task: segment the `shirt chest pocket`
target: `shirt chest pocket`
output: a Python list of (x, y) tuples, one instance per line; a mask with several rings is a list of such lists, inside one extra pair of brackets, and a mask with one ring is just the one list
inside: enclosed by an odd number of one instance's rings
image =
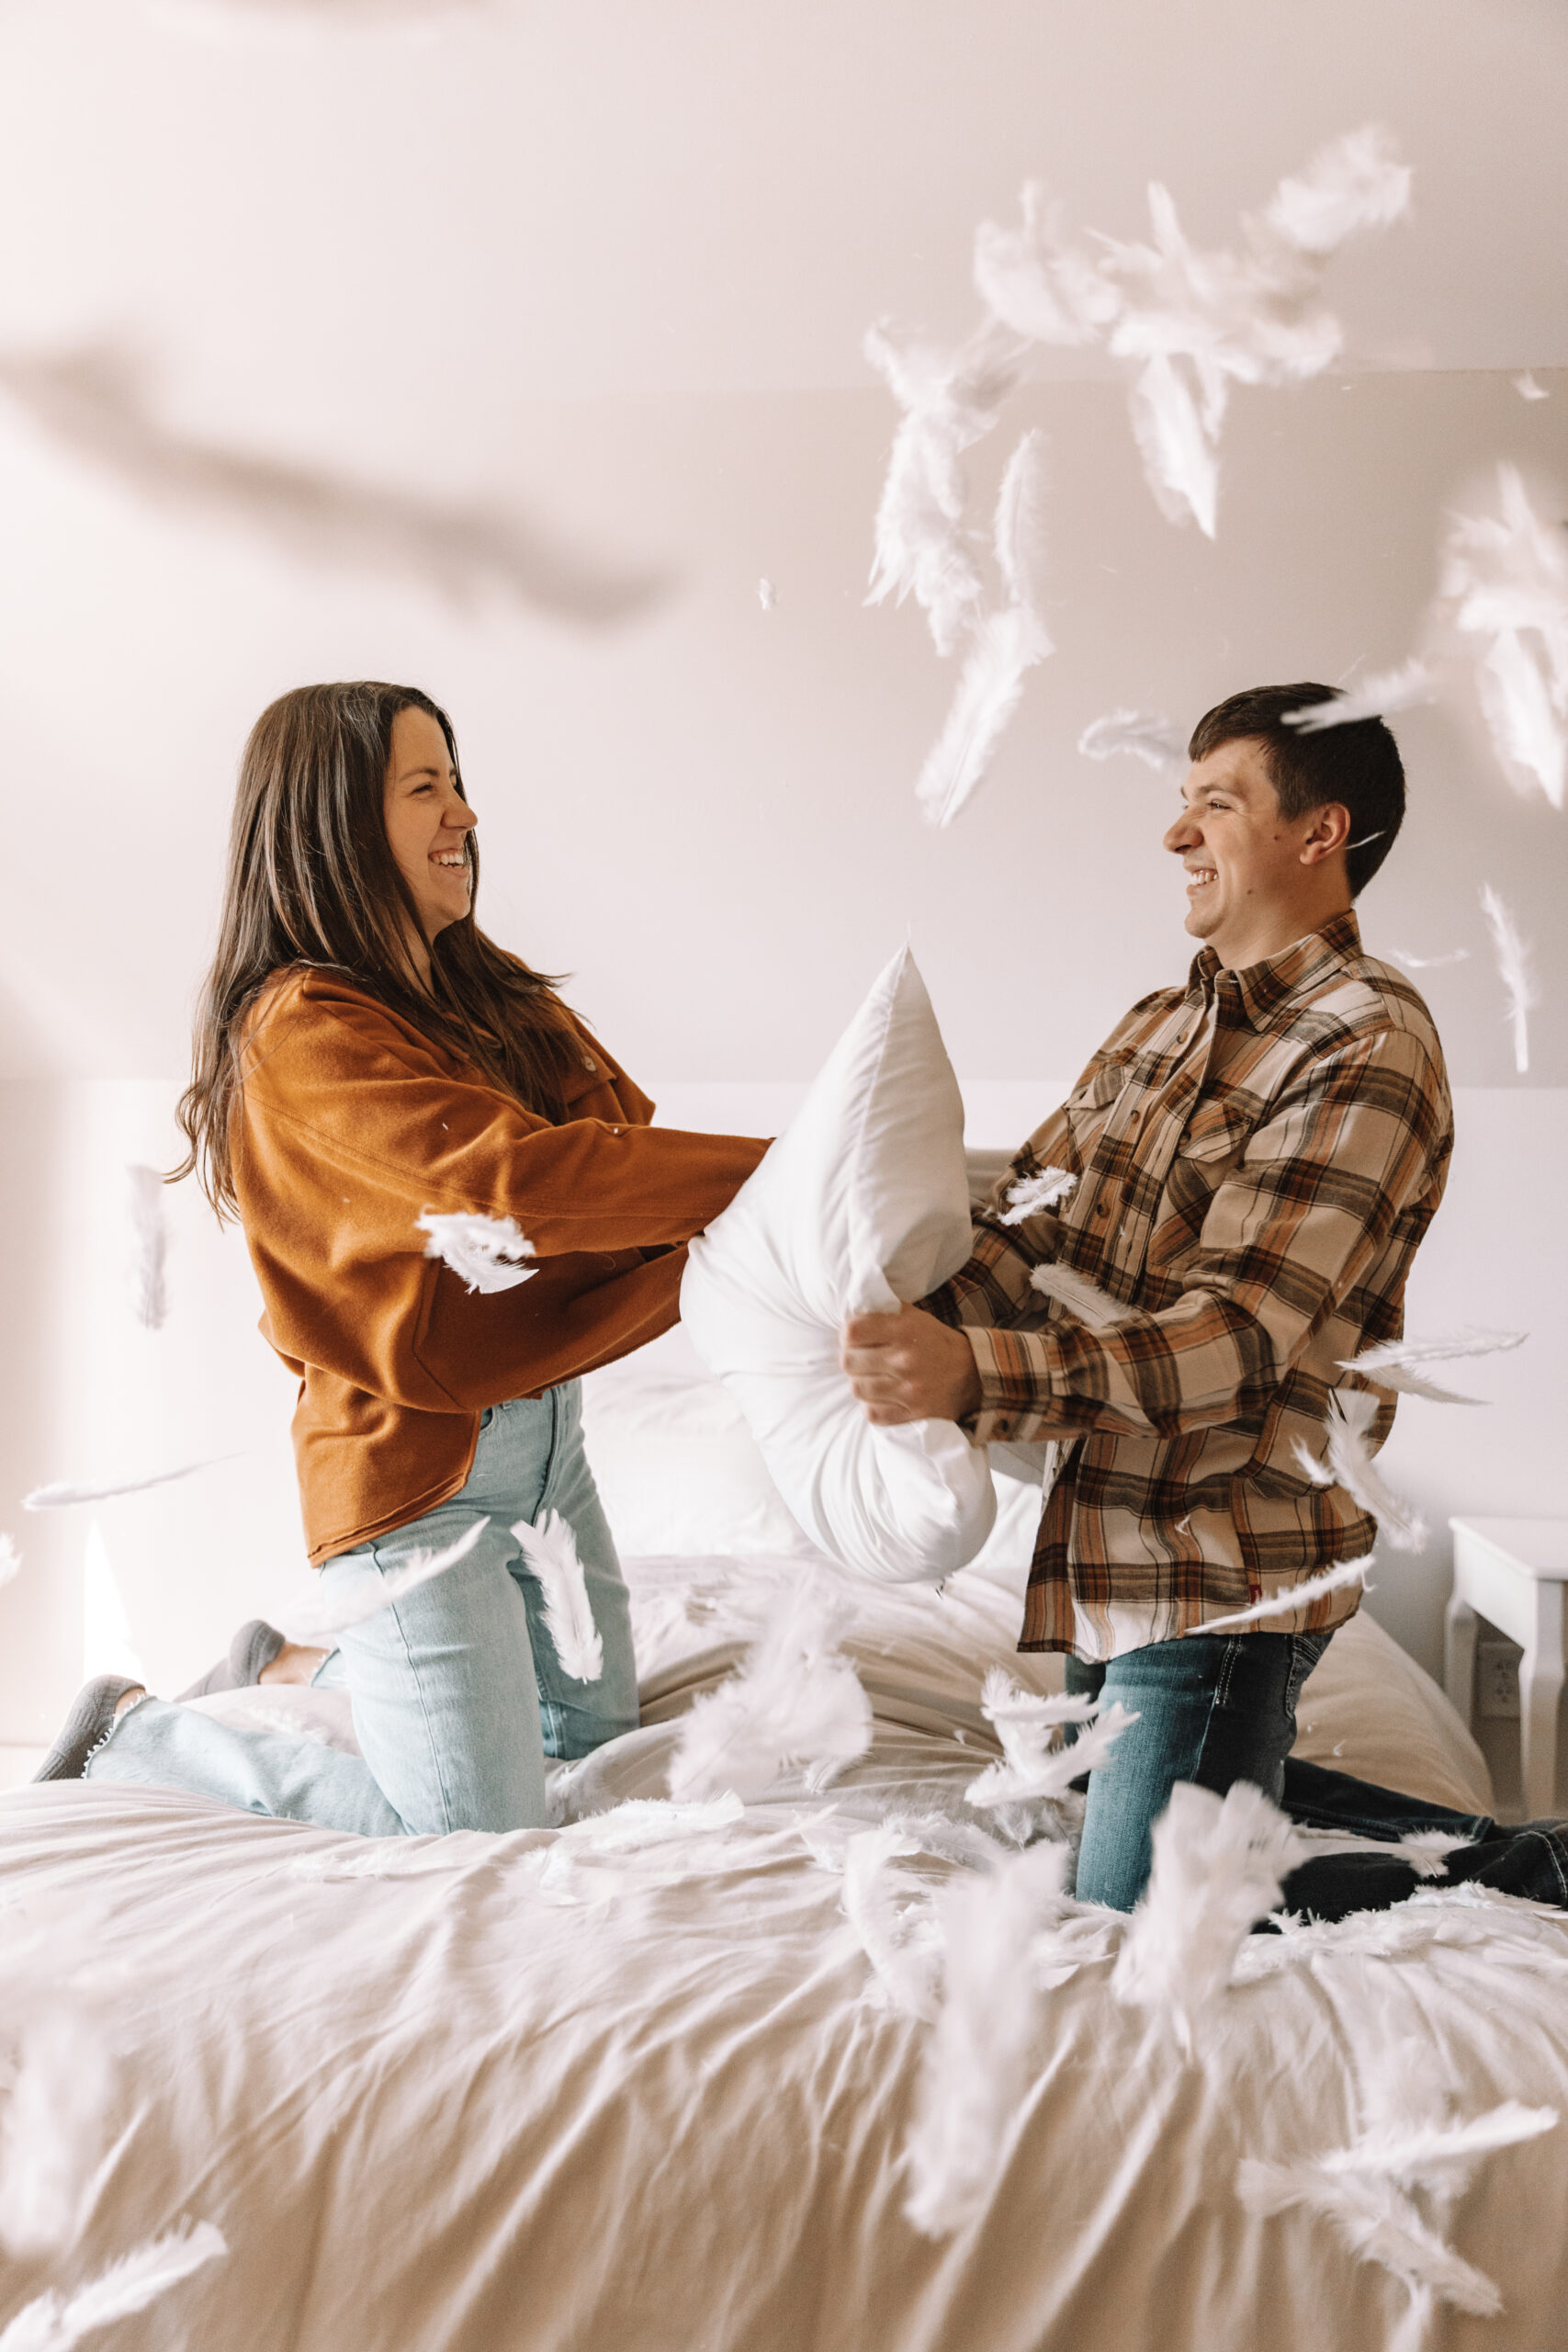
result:
[(1114, 1062), (1100, 1071), (1090, 1084), (1069, 1099), (1064, 1112), (1072, 1136), (1079, 1169), (1089, 1168), (1096, 1148), (1112, 1120), (1130, 1077), (1129, 1063)]
[(1198, 1106), (1178, 1143), (1175, 1158), (1177, 1167), (1189, 1166), (1194, 1178), (1212, 1186), (1221, 1181), (1229, 1165), (1242, 1158), (1251, 1129), (1251, 1121), (1235, 1107), (1218, 1102), (1208, 1102)]

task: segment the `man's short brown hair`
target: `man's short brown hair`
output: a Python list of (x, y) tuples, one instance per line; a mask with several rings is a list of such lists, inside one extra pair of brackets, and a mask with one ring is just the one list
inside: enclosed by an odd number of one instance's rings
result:
[(1283, 817), (1292, 820), (1330, 801), (1344, 805), (1351, 820), (1345, 861), (1351, 895), (1356, 898), (1382, 865), (1400, 828), (1405, 808), (1405, 775), (1396, 741), (1381, 717), (1308, 731), (1286, 723), (1286, 714), (1339, 697), (1340, 690), (1311, 682), (1251, 689), (1230, 696), (1205, 714), (1191, 734), (1188, 756), (1195, 763), (1232, 741), (1258, 740)]

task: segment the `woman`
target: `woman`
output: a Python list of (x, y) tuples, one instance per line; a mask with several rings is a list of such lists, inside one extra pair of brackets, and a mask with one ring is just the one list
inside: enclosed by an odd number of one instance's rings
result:
[[(578, 1376), (654, 1338), (676, 1321), (684, 1243), (724, 1207), (767, 1148), (756, 1140), (651, 1129), (651, 1106), (540, 976), (486, 939), (473, 921), (478, 845), (449, 720), (415, 689), (365, 683), (300, 688), (273, 704), (254, 728), (242, 762), (218, 951), (197, 1022), (193, 1079), (179, 1108), (188, 1155), (218, 1212), (239, 1214), (265, 1301), (264, 1333), (301, 1383), (293, 1431), (307, 1542), (332, 1605), (362, 1602), (415, 1555), (476, 1539), (457, 1564), (344, 1630), (331, 1670), (350, 1688), (361, 1758), (273, 1733), (238, 1731), (111, 1677), (87, 1685), (39, 1778), (112, 1779), (188, 1788), (253, 1810), (379, 1837), (536, 1826), (545, 1821), (545, 1757), (579, 1757), (637, 1721), (627, 1596), (581, 1444)], [(573, 1532), (604, 1654), (597, 1680), (573, 1680), (557, 1659), (514, 1528), (556, 1510)], [(425, 1250), (429, 1213), (514, 1219), (530, 1250), (528, 1279), (477, 1293)], [(322, 1661), (254, 1625), (237, 1637), (232, 1679), (305, 1679)]]

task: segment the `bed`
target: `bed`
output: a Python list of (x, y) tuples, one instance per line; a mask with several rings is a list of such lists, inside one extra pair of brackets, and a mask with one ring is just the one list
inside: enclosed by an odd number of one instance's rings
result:
[[(118, 2327), (116, 2344), (265, 2352), (1045, 2352), (1048, 2346), (1351, 2352), (1410, 2342), (1536, 2352), (1568, 2344), (1568, 2128), (1496, 2150), (1422, 2205), (1432, 2232), (1501, 2289), (1498, 2316), (1423, 2308), (1379, 2261), (1356, 2259), (1321, 2212), (1244, 2211), (1235, 2185), (1244, 2161), (1285, 2163), (1351, 2142), (1395, 2074), (1435, 2127), (1518, 2101), (1568, 2110), (1568, 1919), (1523, 1903), (1429, 1893), (1385, 1917), (1248, 1939), (1213, 2027), (1190, 2057), (1108, 1989), (1120, 1925), (1106, 1915), (1076, 1963), (1052, 1972), (978, 2209), (944, 2235), (911, 2227), (905, 2154), (932, 2028), (898, 2007), (844, 1908), (847, 1842), (893, 1815), (935, 1825), (901, 1866), (928, 1898), (963, 1873), (964, 1790), (996, 1747), (978, 1703), (985, 1669), (1000, 1660), (1037, 1690), (1059, 1685), (1059, 1662), (1013, 1654), (1031, 1498), (1013, 1495), (986, 1555), (942, 1589), (857, 1587), (848, 1648), (874, 1714), (871, 1750), (823, 1790), (795, 1782), (672, 1832), (627, 1803), (662, 1797), (683, 1713), (735, 1668), (768, 1595), (807, 1570), (805, 1552), (728, 1403), (671, 1341), (592, 1385), (588, 1440), (629, 1565), (642, 1676), (643, 1726), (556, 1779), (554, 1828), (377, 1843), (239, 1814), (183, 1794), (87, 1783), (26, 1788), (0, 1801), (0, 1932), (7, 1977), (32, 2006), (66, 2003), (102, 2072), (75, 2132), (81, 2224), (69, 2245), (6, 2264), (0, 2324), (49, 2285), (67, 2288), (181, 2221), (216, 2224), (229, 2251)], [(1334, 1643), (1303, 1695), (1300, 1752), (1469, 1810), (1488, 1804), (1484, 1761), (1438, 1690), (1363, 1612)], [(266, 1690), (204, 1702), (320, 1739), (353, 1739), (338, 1693)]]

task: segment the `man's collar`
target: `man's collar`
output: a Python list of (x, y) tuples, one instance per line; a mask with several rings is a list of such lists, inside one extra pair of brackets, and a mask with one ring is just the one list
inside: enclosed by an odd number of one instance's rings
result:
[(1334, 916), (1317, 931), (1295, 942), (1273, 956), (1236, 970), (1224, 970), (1213, 947), (1203, 946), (1190, 967), (1189, 990), (1207, 998), (1217, 992), (1233, 996), (1243, 1016), (1253, 1028), (1264, 1028), (1281, 1003), (1319, 982), (1362, 951), (1355, 911), (1348, 909)]

